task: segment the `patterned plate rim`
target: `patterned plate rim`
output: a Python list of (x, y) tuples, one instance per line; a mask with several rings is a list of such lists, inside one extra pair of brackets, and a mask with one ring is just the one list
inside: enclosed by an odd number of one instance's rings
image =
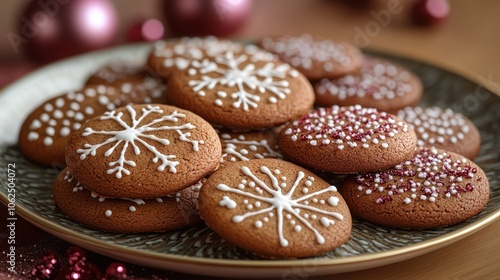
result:
[[(63, 227), (36, 214), (23, 206), (16, 205), (16, 212), (25, 219), (44, 230), (64, 240), (108, 256), (143, 265), (154, 267), (175, 270), (181, 272), (217, 276), (231, 276), (246, 275), (247, 271), (256, 277), (269, 277), (282, 275), (285, 269), (290, 269), (296, 267), (303, 267), (314, 260), (314, 270), (310, 275), (321, 275), (365, 269), (406, 260), (446, 246), (474, 233), (500, 218), (500, 208), (464, 227), (434, 238), (410, 245), (385, 251), (347, 257), (328, 259), (267, 260), (247, 260), (213, 259), (203, 257), (185, 256), (129, 248), (125, 246), (113, 244)], [(31, 73), (1, 90), (0, 95), (0, 101), (6, 97), (5, 92), (12, 91), (28, 80), (63, 66), (100, 57), (103, 63), (111, 61), (114, 53), (135, 52), (143, 52), (152, 46), (148, 43), (142, 43), (122, 46), (81, 55), (61, 61), (50, 64)], [(387, 53), (377, 50), (370, 53), (397, 57), (428, 65), (446, 72), (452, 73), (483, 87), (499, 96), (500, 93), (495, 91), (489, 84), (480, 83), (476, 77), (471, 73), (462, 69), (439, 65), (425, 60), (402, 54)], [(8, 204), (8, 198), (2, 190), (0, 197), (1, 203)], [(193, 270), (193, 267), (204, 268), (200, 270)], [(104, 58), (109, 56), (109, 60)]]

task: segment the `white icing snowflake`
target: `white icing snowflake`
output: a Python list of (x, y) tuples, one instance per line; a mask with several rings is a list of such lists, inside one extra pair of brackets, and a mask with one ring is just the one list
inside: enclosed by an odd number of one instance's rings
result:
[[(191, 143), (194, 151), (199, 151), (199, 144), (203, 144), (203, 140), (190, 140), (191, 132), (183, 132), (183, 130), (191, 130), (196, 127), (190, 123), (186, 123), (178, 126), (172, 125), (173, 126), (166, 125), (158, 127), (152, 127), (162, 122), (177, 123), (180, 119), (185, 118), (184, 114), (175, 111), (168, 115), (163, 115), (164, 111), (157, 106), (153, 106), (149, 105), (141, 110), (142, 114), (139, 118), (135, 109), (131, 105), (127, 105), (126, 110), (130, 115), (132, 124), (129, 124), (122, 119), (124, 113), (115, 111), (107, 112), (99, 119), (104, 120), (111, 120), (116, 122), (124, 129), (116, 131), (96, 131), (89, 127), (86, 128), (83, 134), (84, 138), (91, 135), (109, 135), (110, 137), (106, 141), (96, 144), (84, 144), (85, 149), (78, 149), (77, 153), (81, 154), (80, 159), (84, 160), (88, 155), (95, 156), (98, 149), (110, 143), (117, 142), (103, 154), (106, 157), (110, 156), (119, 145), (123, 143), (121, 149), (119, 158), (115, 161), (108, 163), (113, 168), (106, 170), (108, 174), (116, 173), (116, 178), (121, 178), (123, 173), (130, 176), (130, 171), (125, 167), (127, 165), (135, 168), (136, 164), (133, 160), (127, 160), (125, 154), (130, 144), (135, 154), (139, 155), (141, 150), (136, 143), (137, 141), (154, 154), (153, 163), (157, 163), (161, 160), (161, 165), (157, 167), (157, 171), (163, 171), (167, 166), (170, 172), (175, 173), (179, 162), (174, 160), (177, 156), (163, 154), (152, 145), (143, 139), (147, 139), (165, 145), (170, 145), (170, 140), (160, 138), (151, 133), (158, 131), (173, 130), (179, 135), (179, 140)], [(151, 122), (144, 124), (140, 124), (149, 114), (162, 114)]]
[(260, 141), (254, 140), (246, 140), (245, 135), (240, 135), (236, 138), (231, 137), (231, 135), (225, 133), (221, 135), (222, 141), (225, 145), (225, 147), (223, 151), (222, 160), (225, 160), (226, 157), (229, 157), (229, 161), (233, 162), (238, 160), (243, 161), (247, 161), (251, 159), (276, 158), (282, 158), (283, 156), (272, 148), (271, 147), (266, 139), (261, 139)]
[(187, 70), (189, 75), (202, 74), (201, 80), (190, 80), (189, 84), (201, 98), (207, 94), (204, 89), (212, 90), (218, 85), (227, 86), (235, 89), (233, 92), (216, 91), (216, 96), (215, 105), (223, 107), (224, 99), (229, 98), (233, 100), (232, 105), (235, 108), (243, 108), (246, 112), (251, 108), (257, 108), (261, 98), (260, 95), (268, 92), (273, 95), (268, 98), (268, 102), (275, 103), (280, 99), (284, 99), (291, 91), (289, 88), (289, 82), (285, 79), (288, 74), (292, 77), (297, 77), (299, 73), (295, 70), (290, 70), (289, 64), (281, 64), (270, 61), (258, 68), (252, 61), (263, 60), (258, 54), (240, 54), (234, 55), (231, 51), (226, 53), (214, 56), (213, 59), (206, 59), (202, 61), (192, 61), (191, 68)]
[[(314, 224), (318, 224), (326, 228), (335, 223), (330, 217), (343, 221), (343, 216), (339, 213), (323, 210), (309, 204), (320, 203), (325, 209), (329, 205), (333, 207), (338, 205), (339, 200), (336, 196), (331, 196), (326, 201), (316, 197), (327, 192), (337, 192), (336, 186), (330, 186), (321, 190), (308, 194), (309, 188), (313, 184), (314, 178), (309, 177), (301, 184), (301, 181), (305, 178), (305, 174), (300, 170), (291, 187), (286, 193), (282, 192), (287, 188), (286, 177), (280, 176), (281, 171), (277, 169), (273, 172), (266, 166), (261, 166), (260, 171), (268, 177), (272, 181), (272, 186), (269, 186), (250, 171), (249, 167), (243, 166), (240, 170), (251, 179), (250, 181), (244, 180), (235, 188), (222, 184), (217, 185), (217, 189), (224, 192), (237, 194), (256, 201), (251, 204), (246, 198), (243, 202), (243, 206), (249, 211), (241, 215), (236, 215), (232, 217), (232, 222), (239, 223), (250, 217), (260, 215), (261, 218), (254, 223), (255, 228), (261, 228), (276, 215), (279, 240), (282, 247), (288, 247), (288, 241), (284, 236), (283, 229), (285, 221), (293, 227), (296, 232), (300, 232), (302, 228), (301, 224), (314, 233), (316, 239), (319, 244), (323, 244), (326, 240), (315, 227)], [(231, 210), (237, 207), (237, 203), (228, 196), (224, 196), (218, 204)], [(299, 184), (302, 188), (303, 196), (294, 199), (292, 197)], [(251, 188), (253, 193), (243, 190), (247, 188)], [(307, 210), (309, 213), (301, 213), (301, 210)], [(264, 192), (271, 196), (263, 196)]]

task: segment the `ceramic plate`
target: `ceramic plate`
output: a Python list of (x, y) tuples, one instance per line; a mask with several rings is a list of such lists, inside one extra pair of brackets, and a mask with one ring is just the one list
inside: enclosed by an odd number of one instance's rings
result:
[(369, 268), (408, 259), (448, 245), (480, 229), (500, 217), (500, 97), (470, 80), (435, 66), (408, 59), (386, 55), (376, 54), (400, 63), (415, 71), (422, 79), (425, 89), (422, 105), (434, 105), (451, 108), (469, 117), (479, 128), (483, 142), (479, 156), (474, 160), (485, 170), (491, 185), (491, 198), (484, 211), (475, 217), (463, 223), (437, 230), (411, 231), (378, 227), (366, 222), (354, 221), (352, 239), (341, 247), (317, 257), (295, 260), (264, 260), (228, 244), (204, 225), (200, 225), (165, 233), (143, 234), (111, 234), (92, 230), (71, 221), (54, 206), (51, 195), (52, 184), (60, 167), (44, 168), (32, 164), (22, 157), (16, 146), (18, 132), (23, 121), (29, 112), (45, 100), (67, 90), (79, 88), (90, 73), (101, 66), (117, 59), (143, 61), (151, 45), (142, 44), (129, 46), (88, 54), (59, 62), (38, 70), (4, 89), (0, 94), (0, 199), (7, 204), (8, 167), (15, 165), (16, 179), (16, 210), (18, 214), (53, 235), (84, 248), (125, 261), (151, 267), (188, 273), (235, 277), (249, 275), (256, 277), (298, 277), (331, 274)]

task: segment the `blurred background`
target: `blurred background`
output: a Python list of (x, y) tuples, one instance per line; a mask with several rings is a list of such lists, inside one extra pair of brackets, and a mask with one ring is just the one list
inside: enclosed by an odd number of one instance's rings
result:
[[(465, 75), (491, 90), (500, 93), (500, 16), (500, 1), (493, 0), (265, 0), (44, 0), (0, 1), (0, 89), (15, 80), (43, 65), (77, 54), (139, 41), (149, 41), (185, 36), (212, 35), (245, 40), (254, 40), (271, 35), (297, 35), (305, 33), (354, 44), (359, 47), (411, 57), (444, 67)], [(463, 259), (464, 248), (476, 249), (488, 256), (498, 255), (495, 247), (489, 246), (492, 237), (498, 235), (498, 221), (495, 226), (490, 226), (456, 246), (449, 246), (434, 253), (432, 259), (428, 255), (380, 269), (382, 274), (392, 272), (397, 265), (403, 268), (400, 275), (407, 276), (410, 270), (434, 273), (437, 260), (449, 260), (444, 266), (450, 264), (472, 268), (466, 272), (472, 274), (473, 264), (479, 263), (475, 258)], [(39, 245), (38, 251), (55, 245), (61, 248), (68, 245), (44, 233), (24, 221), (20, 222), (18, 230), (31, 233), (22, 242), (29, 244), (38, 239), (46, 241), (46, 245)], [(89, 258), (98, 263), (109, 263), (110, 259), (90, 254)], [(358, 279), (363, 275), (354, 273), (345, 279)], [(162, 273), (172, 279), (188, 279), (174, 277), (166, 272)], [(152, 274), (136, 268), (136, 273)], [(459, 277), (456, 273), (454, 279), (481, 279)], [(1, 213), (6, 215), (5, 208), (2, 204)], [(371, 275), (376, 269), (363, 274)], [(114, 271), (118, 266), (109, 265)], [(41, 258), (29, 255), (25, 258)], [(474, 275), (484, 272), (478, 269)], [(489, 264), (499, 263), (492, 259)], [(481, 262), (488, 263), (488, 257)]]
[(74, 54), (136, 41), (145, 41), (189, 35), (211, 35), (252, 40), (268, 35), (308, 33), (351, 43), (361, 47), (410, 56), (474, 75), (495, 90), (500, 89), (500, 56), (497, 52), (500, 48), (500, 20), (497, 14), (500, 9), (500, 2), (493, 0), (468, 1), (464, 0), (293, 0), (151, 0), (135, 1), (131, 0), (19, 0), (15, 1), (0, 1), (0, 33), (3, 39), (0, 43), (0, 68), (2, 79), (0, 86), (38, 66)]

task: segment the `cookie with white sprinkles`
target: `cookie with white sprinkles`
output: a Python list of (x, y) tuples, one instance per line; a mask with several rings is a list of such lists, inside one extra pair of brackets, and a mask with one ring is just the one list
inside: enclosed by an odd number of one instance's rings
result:
[(53, 197), (58, 208), (73, 220), (92, 228), (104, 231), (126, 233), (153, 232), (161, 232), (180, 228), (197, 223), (201, 221), (197, 209), (197, 201), (202, 182), (199, 182), (172, 195), (150, 199), (112, 198), (106, 198), (86, 189), (65, 169), (57, 177), (53, 187)]
[(476, 215), (484, 208), (488, 201), (490, 192), (488, 180), (484, 172), (473, 162), (460, 155), (440, 149), (430, 148), (420, 148), (414, 158), (403, 162), (393, 168), (384, 171), (348, 177), (340, 190), (354, 215), (379, 225), (401, 228), (426, 229), (449, 226), (466, 220)]
[(450, 109), (444, 109), (437, 107), (430, 107), (426, 108), (420, 107), (408, 107), (398, 112), (397, 116), (404, 120), (413, 126), (418, 138), (417, 145), (421, 147), (434, 147), (443, 149), (460, 154), (472, 160), (478, 154), (481, 143), (480, 133), (471, 120), (459, 113), (454, 112)]
[(314, 103), (314, 93), (311, 85), (303, 75), (289, 65), (279, 61), (271, 54), (263, 51), (255, 52), (245, 51), (239, 52), (227, 52), (212, 56), (206, 56), (200, 60), (194, 60), (185, 70), (172, 72), (168, 80), (168, 98), (174, 105), (191, 111), (201, 116), (211, 123), (235, 129), (261, 129), (276, 126), (303, 115), (307, 113)]
[(365, 107), (372, 107), (382, 111), (393, 113), (405, 107), (416, 105), (420, 100), (422, 96), (423, 90), (420, 79), (414, 74), (407, 69), (394, 63), (381, 59), (364, 56), (363, 63), (359, 71), (334, 79), (323, 79), (315, 84), (316, 102), (317, 106), (330, 106), (334, 105), (343, 106), (355, 105), (358, 104)]
[(166, 93), (167, 88), (164, 79), (153, 75), (148, 71), (144, 65), (136, 65), (121, 61), (117, 61), (102, 67), (89, 77), (86, 83), (86, 86), (93, 85), (104, 85), (117, 87), (123, 95), (130, 99), (130, 103), (139, 104), (144, 103), (167, 104)]
[(283, 258), (313, 256), (333, 249), (348, 241), (352, 226), (349, 209), (335, 187), (329, 184), (306, 169), (285, 161), (274, 159), (256, 159), (258, 160), (242, 161), (227, 165), (211, 175), (200, 190), (199, 203), (199, 211), (206, 224), (227, 241), (247, 250), (262, 256)]
[(327, 39), (316, 38), (307, 34), (299, 36), (290, 36), (266, 37), (261, 40), (260, 46), (269, 51), (276, 54), (284, 61), (292, 65), (305, 75), (309, 80), (316, 80), (327, 77), (334, 78), (346, 75), (355, 71), (361, 66), (361, 60), (362, 56), (359, 49), (349, 44), (337, 42)]
[(365, 108), (357, 106), (319, 108), (285, 126), (279, 134), (278, 143), (282, 154), (297, 163), (319, 170), (337, 173), (353, 173), (374, 171), (389, 168), (405, 160), (412, 158), (415, 151), (417, 139), (414, 131), (407, 123), (392, 115), (372, 108)]
[(25, 120), (21, 128), (19, 136), (19, 146), (24, 155), (32, 161), (45, 165), (65, 166), (65, 148), (69, 135), (80, 128), (87, 120), (103, 113), (108, 110), (113, 110), (118, 107), (135, 102), (143, 103), (145, 100), (139, 96), (132, 96), (126, 93), (122, 93), (119, 88), (101, 85), (90, 85), (81, 90), (72, 91), (53, 98), (43, 103), (31, 113)]
[(131, 105), (107, 112), (88, 121), (77, 131), (70, 136), (66, 150), (66, 160), (69, 172), (88, 189), (107, 197), (148, 198), (160, 197), (180, 190), (197, 182), (217, 168), (221, 154), (221, 145), (217, 134), (210, 124), (198, 116), (188, 111), (171, 106), (154, 104), (155, 105)]

